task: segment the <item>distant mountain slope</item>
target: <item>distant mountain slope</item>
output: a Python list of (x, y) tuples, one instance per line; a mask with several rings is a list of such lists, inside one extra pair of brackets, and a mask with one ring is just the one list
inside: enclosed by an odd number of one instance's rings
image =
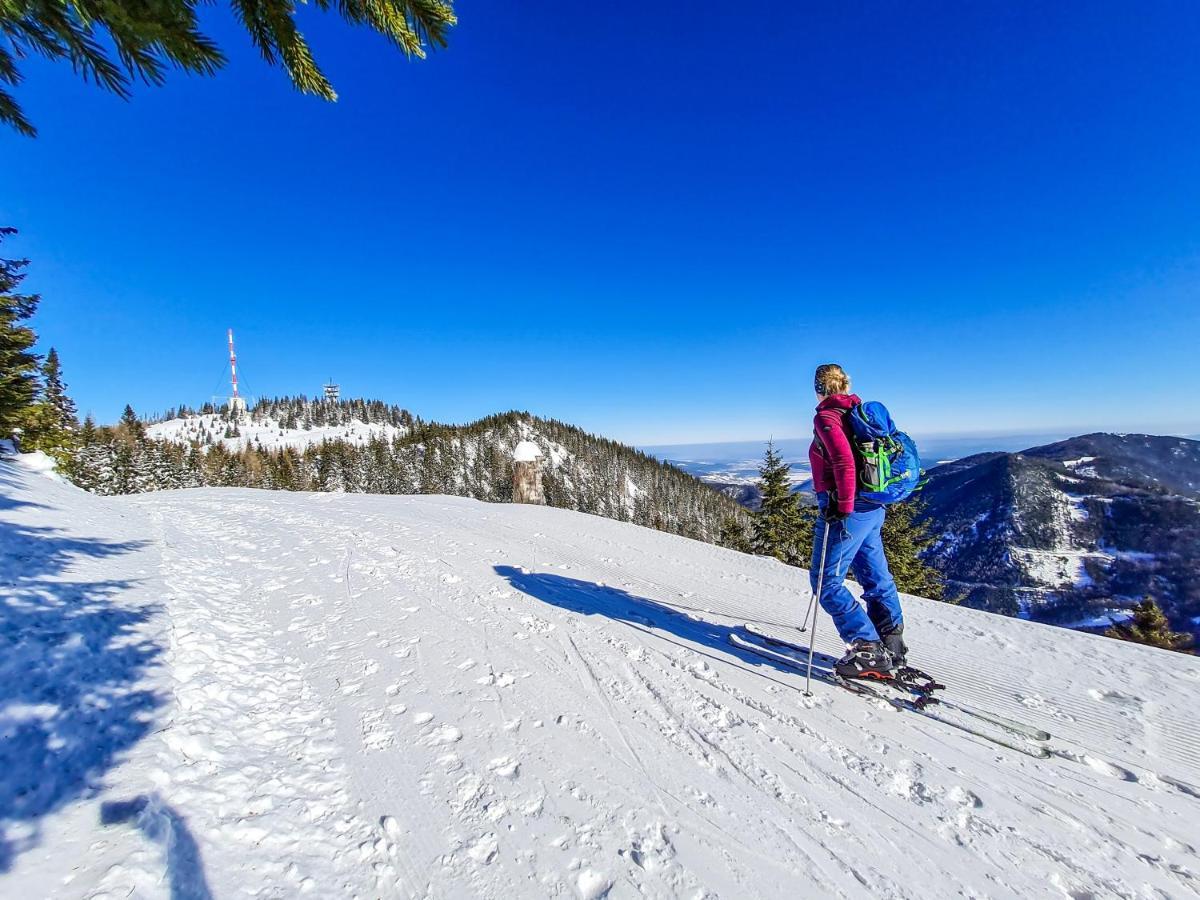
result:
[(935, 468), (922, 495), (926, 505), (925, 517), (941, 536), (929, 554), (970, 606), (1073, 625), (1125, 608), (1145, 596), (1157, 598), (1180, 628), (1195, 629), (1190, 619), (1200, 613), (1200, 442), (1160, 436), (1091, 434), (1018, 453), (984, 453)]
[(380, 494), (449, 494), (496, 502), (510, 501), (512, 452), (518, 441), (536, 442), (544, 455), (544, 485), (549, 505), (635, 523), (707, 541), (715, 541), (727, 519), (746, 515), (734, 501), (676, 468), (628, 446), (590, 434), (574, 426), (520, 412), (503, 413), (461, 426), (426, 422), (402, 409), (376, 401), (346, 400), (336, 403), (299, 397), (263, 401), (241, 416), (233, 417), (225, 410), (190, 411), (146, 426), (144, 438), (122, 429), (104, 430), (77, 455), (73, 473), (76, 484), (100, 494), (122, 494), (183, 487), (226, 486)]
[(1061, 462), (1076, 475), (1096, 477), (1123, 484), (1141, 486), (1151, 490), (1164, 490), (1200, 499), (1200, 441), (1182, 438), (1132, 434), (1092, 433), (1024, 451), (1024, 455)]
[[(761, 489), (757, 483), (729, 483), (717, 481), (706, 477), (698, 476), (706, 484), (734, 500), (741, 506), (752, 511), (759, 511), (762, 499)], [(801, 505), (811, 506), (816, 504), (816, 499), (812, 491), (812, 479), (806, 476), (801, 480), (797, 480), (793, 477), (791, 491), (796, 494)]]

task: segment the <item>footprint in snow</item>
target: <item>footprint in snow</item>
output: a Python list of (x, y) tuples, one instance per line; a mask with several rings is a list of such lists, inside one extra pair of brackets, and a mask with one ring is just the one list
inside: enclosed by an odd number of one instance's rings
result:
[(1090, 754), (1075, 752), (1063, 749), (1054, 750), (1056, 756), (1084, 765), (1098, 774), (1117, 779), (1132, 782), (1139, 782), (1139, 777), (1132, 771)]
[(613, 885), (612, 880), (607, 876), (588, 867), (578, 876), (577, 887), (582, 900), (597, 900), (607, 895)]
[(478, 863), (486, 865), (492, 862), (498, 853), (498, 838), (493, 832), (478, 838), (467, 851), (469, 856)]
[(443, 725), (434, 731), (430, 738), (431, 744), (440, 745), (455, 743), (459, 741), (463, 738), (463, 734), (461, 730), (454, 726), (448, 725)]
[(515, 683), (515, 677), (508, 673), (502, 673), (498, 674), (490, 673), (477, 679), (475, 683), (485, 686), (494, 685), (500, 687), (508, 687)]
[(519, 763), (508, 757), (503, 757), (492, 760), (488, 765), (488, 769), (497, 776), (502, 778), (511, 779), (517, 776), (519, 768)]
[(1143, 704), (1142, 699), (1114, 690), (1100, 690), (1093, 688), (1087, 692), (1093, 699), (1115, 705), (1124, 711), (1133, 712), (1139, 711)]
[(400, 841), (403, 836), (403, 829), (397, 820), (392, 815), (383, 815), (380, 820), (380, 826), (387, 838), (393, 841)]
[(364, 714), (360, 723), (363, 744), (366, 749), (372, 751), (379, 751), (389, 748), (394, 745), (395, 735), (391, 728), (382, 722), (383, 711), (377, 710)]

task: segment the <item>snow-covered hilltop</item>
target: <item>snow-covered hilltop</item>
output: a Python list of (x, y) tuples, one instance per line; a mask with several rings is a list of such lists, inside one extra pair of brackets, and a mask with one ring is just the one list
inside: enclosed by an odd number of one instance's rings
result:
[[(954, 727), (819, 683), (809, 699), (796, 672), (738, 652), (727, 639), (740, 622), (794, 623), (807, 597), (806, 572), (645, 528), (562, 510), (439, 496), (381, 496), (208, 489), (113, 497), (92, 496), (13, 462), (0, 462), (0, 642), (0, 895), (36, 897), (703, 897), (1182, 897), (1196, 894), (1200, 878), (1195, 826), (1200, 809), (1200, 737), (1194, 715), (1200, 660), (908, 597), (913, 660), (945, 678), (950, 698), (1050, 730), (1050, 760), (1005, 750)], [(837, 652), (826, 620), (817, 654)]]
[(239, 416), (231, 416), (227, 407), (216, 409), (210, 404), (200, 410), (180, 409), (146, 425), (146, 436), (187, 446), (194, 445), (205, 447), (218, 443), (231, 452), (252, 448), (275, 450), (287, 448), (300, 450), (329, 441), (341, 441), (361, 447), (373, 440), (390, 441), (411, 433), (420, 423), (408, 410), (378, 401), (355, 399), (328, 401), (301, 396), (260, 400)]
[(369, 422), (356, 419), (334, 425), (289, 426), (282, 420), (267, 416), (247, 420), (233, 427), (222, 414), (210, 413), (171, 419), (150, 424), (146, 427), (147, 437), (188, 445), (195, 443), (205, 445), (220, 441), (227, 450), (235, 451), (252, 446), (272, 450), (284, 448), (302, 449), (328, 441), (341, 440), (363, 447), (373, 439), (388, 441), (408, 433), (408, 429), (388, 423)]

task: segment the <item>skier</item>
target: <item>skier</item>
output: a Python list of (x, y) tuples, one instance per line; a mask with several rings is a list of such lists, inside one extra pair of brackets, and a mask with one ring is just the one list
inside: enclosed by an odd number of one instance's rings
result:
[[(824, 364), (815, 369), (814, 386), (817, 401), (813, 441), (808, 454), (820, 513), (815, 528), (810, 581), (822, 608), (830, 615), (848, 650), (834, 667), (841, 677), (889, 679), (904, 665), (907, 650), (903, 638), (903, 617), (898, 594), (883, 548), (881, 534), (885, 513), (884, 506), (856, 496), (857, 470), (846, 415), (862, 401), (851, 392), (850, 378), (838, 364)], [(850, 569), (863, 589), (865, 608), (856, 601), (843, 582)]]

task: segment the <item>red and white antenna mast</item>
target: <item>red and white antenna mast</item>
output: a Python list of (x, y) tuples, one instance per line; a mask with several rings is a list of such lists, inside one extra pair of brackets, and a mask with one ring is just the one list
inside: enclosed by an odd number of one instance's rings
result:
[(230, 411), (235, 415), (245, 411), (246, 407), (246, 403), (239, 395), (236, 364), (236, 356), (234, 346), (234, 340), (232, 327), (228, 331), (229, 356), (231, 373), (232, 395), (229, 400)]

